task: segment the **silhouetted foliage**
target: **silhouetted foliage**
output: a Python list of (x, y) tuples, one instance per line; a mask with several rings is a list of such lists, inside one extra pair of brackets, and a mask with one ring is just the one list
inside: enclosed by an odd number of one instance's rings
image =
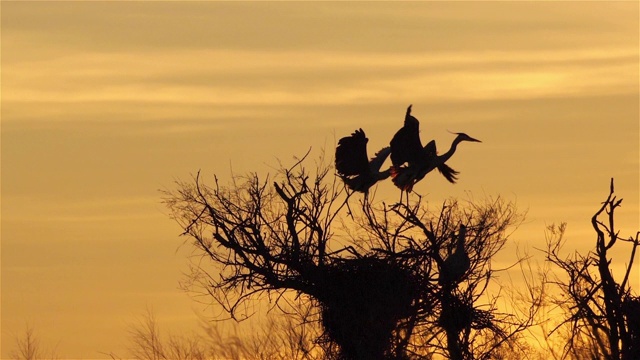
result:
[[(315, 305), (319, 312), (307, 319), (318, 322), (325, 332), (317, 341), (325, 347), (327, 357), (345, 359), (398, 359), (415, 358), (438, 353), (453, 359), (488, 358), (495, 352), (518, 341), (518, 334), (530, 324), (529, 319), (515, 319), (513, 315), (498, 313), (494, 299), (484, 299), (483, 295), (496, 270), (491, 266), (491, 259), (507, 241), (507, 229), (521, 220), (513, 205), (499, 198), (482, 203), (448, 200), (434, 212), (419, 195), (411, 202), (388, 205), (362, 201), (362, 213), (353, 214), (346, 204), (349, 196), (340, 182), (320, 160), (313, 174), (306, 170), (303, 158), (290, 168), (282, 167), (274, 180), (261, 178), (256, 174), (235, 178), (230, 186), (221, 186), (216, 178), (213, 186), (205, 186), (198, 173), (192, 182), (179, 182), (177, 191), (167, 193), (166, 201), (194, 246), (194, 260), (188, 289), (211, 297), (233, 318), (240, 320), (250, 315), (252, 302), (267, 296), (273, 306), (285, 308), (295, 299)], [(463, 254), (463, 264), (451, 265)]]
[[(563, 278), (557, 278), (554, 282), (561, 291), (561, 295), (553, 298), (553, 302), (562, 308), (568, 317), (554, 331), (562, 327), (569, 327), (563, 357), (627, 360), (640, 358), (640, 298), (632, 292), (628, 282), (639, 241), (640, 232), (626, 238), (620, 237), (614, 225), (614, 211), (621, 206), (622, 200), (614, 196), (614, 186), (612, 178), (609, 195), (592, 217), (591, 222), (596, 234), (595, 249), (584, 256), (578, 253), (565, 257), (559, 254), (564, 243), (563, 236), (565, 225), (549, 227), (550, 235), (545, 252), (548, 260), (567, 275)], [(616, 280), (611, 269), (611, 258), (608, 252), (615, 246), (626, 244), (630, 247), (630, 254), (621, 280)]]

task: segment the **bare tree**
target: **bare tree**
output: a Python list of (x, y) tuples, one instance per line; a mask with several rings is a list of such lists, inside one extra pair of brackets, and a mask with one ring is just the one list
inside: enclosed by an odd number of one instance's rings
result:
[(241, 320), (251, 315), (255, 303), (266, 297), (273, 306), (282, 309), (290, 308), (295, 301), (309, 302), (319, 311), (307, 318), (321, 325), (323, 332), (317, 342), (324, 347), (326, 356), (344, 359), (400, 359), (425, 357), (430, 353), (439, 353), (453, 359), (488, 358), (501, 347), (513, 345), (528, 322), (498, 311), (495, 299), (484, 300), (483, 295), (496, 270), (491, 265), (491, 258), (502, 248), (508, 237), (507, 230), (521, 220), (513, 204), (497, 199), (478, 204), (471, 202), (462, 205), (456, 200), (447, 201), (435, 212), (418, 196), (414, 201), (389, 205), (361, 200), (362, 212), (352, 212), (347, 204), (349, 197), (340, 181), (320, 159), (312, 173), (306, 170), (303, 158), (290, 167), (282, 167), (274, 179), (262, 179), (256, 174), (234, 178), (231, 185), (222, 187), (216, 177), (213, 187), (205, 185), (198, 173), (191, 182), (179, 182), (177, 191), (166, 193), (165, 201), (194, 247), (193, 260), (187, 288), (215, 301), (232, 319)]
[[(194, 360), (201, 360), (208, 359), (211, 354), (209, 350), (200, 340), (197, 336), (180, 336), (170, 335), (167, 339), (161, 336), (160, 329), (156, 319), (152, 311), (148, 309), (144, 317), (141, 318), (138, 323), (131, 326), (129, 330), (129, 335), (130, 343), (129, 350), (132, 357), (136, 359), (147, 360), (193, 359)], [(109, 354), (114, 359), (114, 355)]]
[[(325, 353), (322, 348), (316, 345), (314, 341), (318, 336), (317, 327), (311, 326), (300, 326), (295, 317), (269, 316), (266, 322), (253, 328), (251, 333), (247, 334), (238, 329), (238, 326), (226, 326), (222, 327), (220, 322), (214, 322), (201, 318), (201, 331), (188, 334), (177, 335), (173, 333), (161, 334), (160, 326), (152, 311), (148, 310), (146, 314), (136, 323), (132, 324), (129, 330), (129, 358), (144, 360), (171, 360), (188, 359), (192, 360), (221, 359), (239, 360), (244, 359), (275, 360), (314, 360), (325, 359)], [(311, 310), (310, 306), (297, 309), (303, 314)], [(121, 359), (115, 353), (104, 354), (114, 359)]]
[(463, 204), (455, 199), (448, 200), (436, 211), (431, 211), (419, 198), (412, 205), (401, 203), (374, 211), (365, 208), (366, 219), (364, 228), (370, 232), (369, 241), (373, 250), (405, 261), (405, 267), (412, 269), (412, 277), (417, 282), (418, 294), (414, 296), (410, 317), (402, 320), (396, 329), (398, 340), (397, 349), (413, 356), (421, 356), (426, 353), (437, 354), (453, 359), (474, 359), (491, 358), (504, 347), (518, 346), (523, 331), (532, 325), (533, 313), (539, 305), (534, 305), (524, 314), (502, 313), (498, 310), (497, 297), (487, 299), (485, 292), (495, 273), (501, 270), (493, 268), (491, 260), (507, 241), (509, 227), (517, 225), (523, 217), (515, 211), (515, 206), (500, 198), (479, 202), (467, 202)]
[[(563, 357), (627, 360), (640, 358), (640, 298), (632, 292), (628, 280), (640, 241), (640, 232), (626, 238), (620, 237), (614, 225), (614, 211), (621, 206), (622, 200), (614, 196), (614, 184), (612, 178), (608, 197), (592, 217), (591, 222), (596, 234), (595, 249), (585, 255), (577, 253), (564, 257), (560, 253), (564, 243), (563, 236), (566, 224), (549, 227), (550, 234), (545, 252), (548, 261), (560, 269), (565, 276), (552, 282), (561, 290), (561, 295), (553, 298), (554, 303), (562, 308), (568, 316), (554, 331), (568, 330), (564, 335), (567, 339)], [(613, 246), (630, 246), (629, 258), (621, 280), (615, 279), (610, 266), (612, 260), (609, 253)]]
[(26, 329), (21, 337), (16, 337), (15, 342), (16, 348), (10, 353), (11, 359), (22, 360), (51, 359), (57, 359), (58, 357), (55, 351), (48, 351), (43, 347), (40, 339), (36, 333), (33, 326), (27, 325)]

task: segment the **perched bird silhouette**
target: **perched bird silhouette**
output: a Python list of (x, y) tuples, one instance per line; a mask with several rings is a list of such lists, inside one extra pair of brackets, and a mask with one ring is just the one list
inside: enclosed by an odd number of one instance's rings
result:
[(337, 173), (349, 188), (356, 191), (367, 193), (370, 187), (380, 180), (384, 180), (390, 176), (390, 169), (380, 171), (381, 166), (389, 155), (391, 151), (390, 147), (385, 147), (378, 151), (373, 158), (369, 160), (366, 147), (368, 139), (362, 129), (358, 129), (352, 135), (339, 139), (335, 157), (335, 164)]
[(428, 173), (437, 168), (442, 175), (451, 183), (455, 183), (459, 173), (444, 163), (455, 153), (458, 144), (463, 141), (480, 142), (482, 141), (475, 139), (464, 133), (456, 133), (457, 137), (453, 141), (450, 149), (442, 155), (438, 155), (435, 140), (430, 141), (427, 145), (423, 147), (419, 135), (419, 121), (411, 115), (412, 105), (409, 105), (405, 117), (404, 126), (396, 132), (390, 143), (392, 164), (391, 171), (391, 176), (394, 184), (402, 190), (410, 192), (415, 184), (426, 176)]
[(455, 251), (446, 258), (442, 264), (439, 277), (439, 283), (442, 285), (451, 285), (459, 283), (463, 276), (470, 268), (470, 259), (465, 248), (466, 228), (464, 225), (460, 225)]

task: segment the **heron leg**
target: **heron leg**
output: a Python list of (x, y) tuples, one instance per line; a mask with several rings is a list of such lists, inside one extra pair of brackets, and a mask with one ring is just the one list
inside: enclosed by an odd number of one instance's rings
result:
[(367, 208), (370, 204), (369, 191), (365, 191), (362, 203), (362, 208), (363, 212), (366, 212), (367, 210)]
[[(402, 203), (405, 198), (406, 200), (406, 205), (408, 208), (409, 204), (409, 196), (410, 190), (401, 190), (401, 194), (400, 203)], [(403, 195), (407, 195), (403, 197)]]

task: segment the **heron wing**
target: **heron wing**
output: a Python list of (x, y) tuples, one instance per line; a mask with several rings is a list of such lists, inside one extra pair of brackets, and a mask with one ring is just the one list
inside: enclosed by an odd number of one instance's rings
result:
[(437, 155), (437, 151), (436, 144), (435, 140), (431, 140), (424, 148), (424, 151), (427, 157), (431, 158), (435, 158)]
[(368, 171), (369, 166), (366, 148), (366, 145), (368, 141), (363, 130), (361, 129), (355, 131), (352, 135), (342, 138), (338, 141), (338, 145), (336, 149), (335, 162), (337, 172), (343, 176), (358, 175)]
[(384, 162), (390, 154), (391, 152), (391, 148), (389, 147), (384, 147), (377, 152), (373, 158), (369, 161), (369, 165), (370, 169), (377, 172), (381, 167)]
[(411, 115), (411, 106), (408, 107), (405, 119), (404, 126), (396, 132), (390, 143), (391, 149), (391, 159), (394, 166), (399, 166), (407, 162), (417, 162), (423, 149), (419, 135), (419, 121)]

